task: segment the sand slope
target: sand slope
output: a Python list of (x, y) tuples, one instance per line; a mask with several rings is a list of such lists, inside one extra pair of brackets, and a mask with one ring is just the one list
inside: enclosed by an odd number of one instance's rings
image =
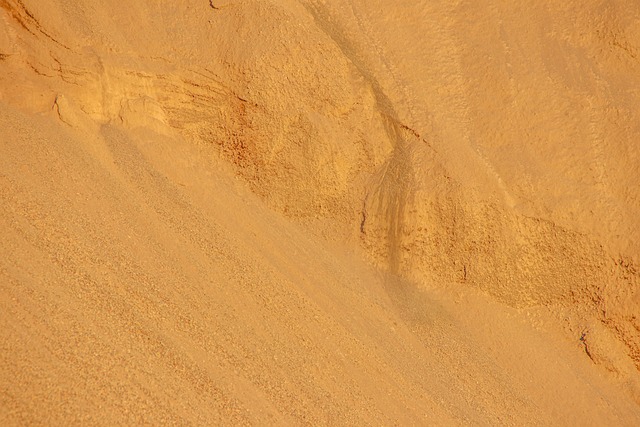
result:
[(544, 4), (349, 1), (141, 2), (124, 8), (119, 2), (2, 0), (0, 4), (0, 300), (0, 421), (3, 425), (40, 424), (507, 424), (636, 425), (640, 420), (640, 275), (638, 271), (640, 154), (634, 143), (640, 133), (639, 100), (640, 9), (632, 2), (551, 2)]

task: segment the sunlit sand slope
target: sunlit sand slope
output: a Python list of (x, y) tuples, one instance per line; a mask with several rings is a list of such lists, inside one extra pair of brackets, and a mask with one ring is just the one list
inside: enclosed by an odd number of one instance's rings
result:
[(113, 1), (0, 0), (0, 425), (49, 424), (396, 424), (637, 425), (640, 421), (640, 149), (640, 7), (632, 1), (517, 3), (428, 1), (141, 1), (131, 5)]

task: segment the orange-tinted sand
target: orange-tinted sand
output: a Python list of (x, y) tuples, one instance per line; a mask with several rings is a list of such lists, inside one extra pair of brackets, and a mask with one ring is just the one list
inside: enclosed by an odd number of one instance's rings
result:
[(459, 425), (640, 425), (640, 3), (629, 0), (473, 1), (289, 0), (0, 0), (0, 425)]

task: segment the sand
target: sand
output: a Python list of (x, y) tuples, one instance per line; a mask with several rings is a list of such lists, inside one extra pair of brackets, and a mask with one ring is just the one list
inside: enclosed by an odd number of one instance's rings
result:
[(348, 0), (182, 1), (0, 0), (0, 425), (470, 425), (639, 425), (640, 417), (640, 109), (640, 5), (631, 1), (468, 2)]

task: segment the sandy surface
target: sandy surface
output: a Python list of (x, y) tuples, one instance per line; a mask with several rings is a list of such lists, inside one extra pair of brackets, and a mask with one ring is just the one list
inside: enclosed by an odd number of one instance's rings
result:
[(134, 424), (243, 425), (640, 425), (640, 157), (640, 5), (632, 1), (473, 2), (348, 0), (182, 1), (0, 0), (0, 425), (130, 425)]

